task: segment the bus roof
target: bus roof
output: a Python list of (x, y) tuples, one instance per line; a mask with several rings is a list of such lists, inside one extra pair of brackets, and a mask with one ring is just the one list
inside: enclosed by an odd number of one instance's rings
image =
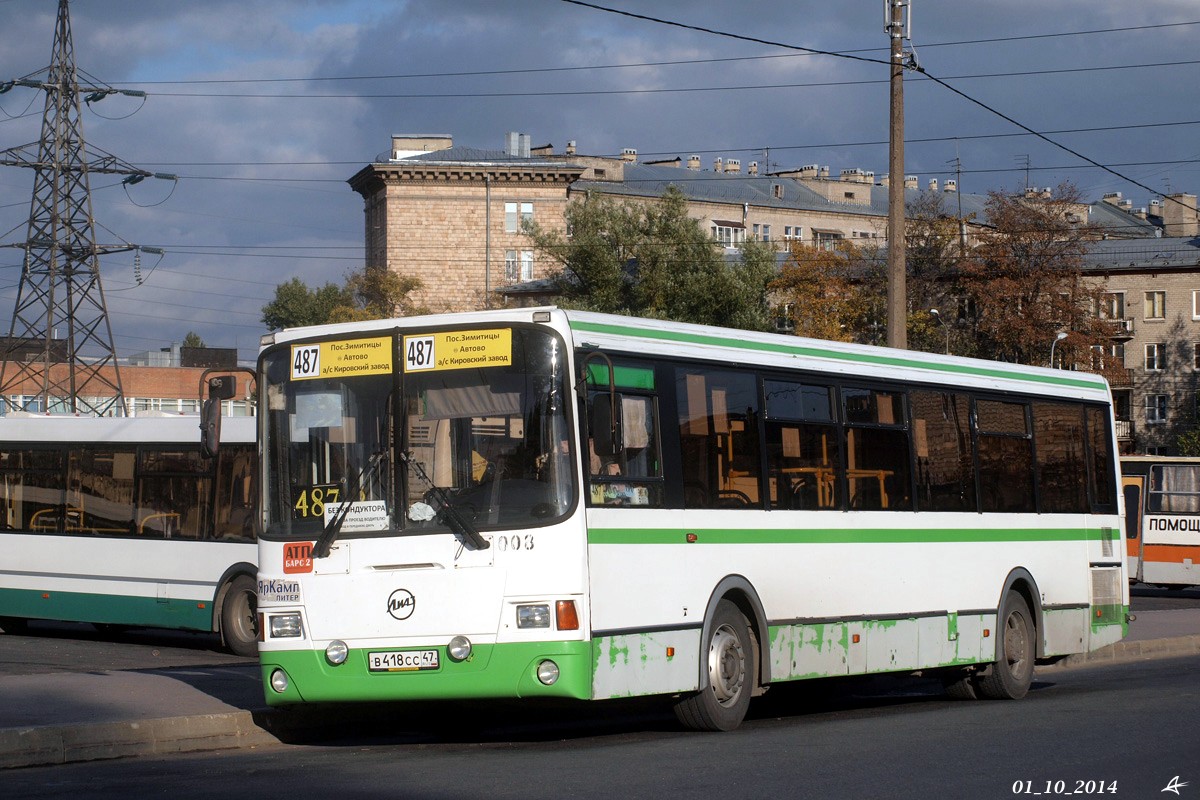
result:
[(263, 336), (263, 346), (306, 339), (369, 334), (384, 335), (398, 329), (529, 322), (549, 323), (578, 346), (635, 351), (646, 354), (696, 358), (723, 363), (774, 366), (784, 369), (809, 369), (841, 376), (897, 380), (1066, 397), (1108, 402), (1108, 385), (1102, 376), (1081, 372), (794, 336), (546, 307), (537, 307), (423, 316), (288, 329)]

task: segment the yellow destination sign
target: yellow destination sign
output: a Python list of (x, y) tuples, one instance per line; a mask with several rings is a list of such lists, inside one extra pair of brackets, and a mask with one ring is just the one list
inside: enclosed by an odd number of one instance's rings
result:
[(292, 380), (302, 380), (322, 378), (353, 377), (378, 374), (388, 374), (392, 371), (393, 365), (391, 337), (377, 337), (377, 338), (322, 342), (292, 345)]
[(447, 370), (508, 365), (512, 363), (511, 329), (492, 329), (449, 332), (405, 336), (403, 342), (404, 366), (405, 372)]

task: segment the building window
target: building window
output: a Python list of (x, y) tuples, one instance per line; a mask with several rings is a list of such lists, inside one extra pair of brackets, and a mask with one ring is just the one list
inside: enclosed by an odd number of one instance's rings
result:
[(833, 251), (837, 247), (837, 243), (844, 238), (844, 235), (838, 232), (824, 231), (814, 231), (814, 244), (817, 248), (829, 251)]
[(1101, 301), (1101, 310), (1099, 316), (1106, 319), (1117, 320), (1122, 320), (1125, 316), (1125, 302), (1124, 293), (1115, 292), (1104, 294)]
[(1148, 371), (1161, 371), (1166, 369), (1166, 363), (1167, 359), (1166, 346), (1164, 343), (1150, 343), (1145, 346), (1145, 369)]
[(730, 225), (714, 224), (711, 229), (714, 240), (727, 248), (737, 247), (744, 241), (745, 231), (744, 227), (735, 227)]
[(799, 240), (803, 238), (803, 230), (802, 226), (785, 226), (784, 231), (784, 240)]
[(505, 281), (512, 284), (518, 280), (519, 268), (516, 250), (505, 250)]
[(760, 225), (756, 223), (752, 225), (752, 240), (759, 240), (760, 236)]
[(533, 277), (533, 268), (534, 254), (532, 250), (523, 250), (520, 254), (520, 274), (519, 279), (522, 281), (530, 281)]
[[(1098, 370), (1109, 368), (1125, 368), (1125, 345), (1120, 343), (1105, 345), (1092, 345), (1092, 370)], [(1200, 350), (1198, 350), (1198, 358), (1200, 358)]]
[(1158, 394), (1154, 395), (1146, 395), (1145, 400), (1146, 424), (1163, 424), (1167, 422), (1167, 411), (1168, 395), (1164, 394)]
[(764, 224), (762, 227), (762, 241), (767, 242), (771, 242), (771, 226), (768, 224)]
[(533, 204), (529, 202), (505, 202), (505, 233), (516, 233), (521, 232), (525, 223), (533, 222)]
[(1193, 344), (1194, 355), (1193, 356), (1193, 368), (1200, 371), (1200, 342)]
[(1200, 290), (1193, 290), (1192, 295), (1192, 320), (1200, 320)]
[(1161, 320), (1165, 320), (1165, 291), (1153, 291), (1145, 293), (1144, 308), (1144, 318), (1148, 320), (1154, 319)]

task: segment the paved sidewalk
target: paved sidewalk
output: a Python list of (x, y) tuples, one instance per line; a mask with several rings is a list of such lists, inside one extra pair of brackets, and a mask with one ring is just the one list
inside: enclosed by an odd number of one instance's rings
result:
[[(259, 746), (298, 741), (321, 725), (321, 717), (268, 708), (264, 701), (258, 666), (252, 665), (0, 676), (0, 768), (59, 764), (99, 759)], [(1096, 663), (1200, 654), (1200, 609), (1140, 612), (1131, 624), (1129, 638), (1101, 651), (1067, 658), (1051, 670)]]

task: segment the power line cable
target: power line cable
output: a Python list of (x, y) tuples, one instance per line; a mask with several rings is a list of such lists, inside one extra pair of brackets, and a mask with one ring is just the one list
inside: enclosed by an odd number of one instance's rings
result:
[[(908, 67), (960, 97), (1005, 120), (1039, 139), (1140, 188), (1152, 194), (1161, 196), (1166, 200), (1184, 205), (1177, 200), (1114, 170), (1054, 140), (981, 101), (952, 86), (944, 80), (933, 75), (914, 62)], [(560, 0), (565, 3), (673, 27), (707, 33), (712, 35), (808, 52), (875, 63), (891, 67), (891, 62), (846, 55), (767, 40), (663, 19), (607, 7), (581, 0)]]

